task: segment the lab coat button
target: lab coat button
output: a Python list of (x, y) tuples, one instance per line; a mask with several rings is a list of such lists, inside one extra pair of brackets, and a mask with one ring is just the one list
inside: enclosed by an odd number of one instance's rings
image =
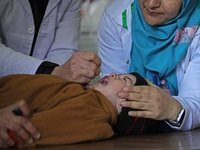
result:
[(33, 34), (34, 32), (33, 28), (29, 28), (28, 31), (29, 34)]
[(128, 65), (130, 61), (128, 60), (126, 62)]

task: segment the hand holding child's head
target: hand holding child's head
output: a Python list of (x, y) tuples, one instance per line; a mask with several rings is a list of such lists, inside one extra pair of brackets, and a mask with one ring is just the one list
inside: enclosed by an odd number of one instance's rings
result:
[(130, 74), (123, 74), (117, 75), (116, 73), (112, 73), (108, 76), (106, 76), (98, 81), (97, 83), (92, 86), (89, 86), (89, 88), (98, 90), (99, 91), (106, 96), (116, 110), (117, 113), (120, 113), (121, 109), (120, 103), (123, 101), (127, 100), (118, 97), (118, 93), (126, 86), (133, 86), (136, 82), (136, 77), (134, 75)]

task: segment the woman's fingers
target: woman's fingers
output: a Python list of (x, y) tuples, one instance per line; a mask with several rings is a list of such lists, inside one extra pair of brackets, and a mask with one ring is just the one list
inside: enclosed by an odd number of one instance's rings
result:
[[(36, 139), (40, 138), (40, 133), (37, 129), (31, 122), (29, 119), (30, 115), (30, 110), (28, 106), (24, 100), (17, 102), (5, 108), (0, 109), (0, 142), (0, 147), (7, 145), (9, 146), (13, 146), (15, 143), (15, 141), (10, 137), (9, 133), (14, 133), (17, 137), (21, 139), (25, 142), (27, 143), (31, 143), (33, 142), (33, 138)], [(19, 110), (18, 111), (18, 112), (15, 111)]]

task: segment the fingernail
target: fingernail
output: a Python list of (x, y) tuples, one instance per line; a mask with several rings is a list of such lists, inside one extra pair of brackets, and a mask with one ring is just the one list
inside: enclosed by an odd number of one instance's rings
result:
[(121, 105), (122, 106), (126, 106), (126, 102), (122, 102)]
[(30, 144), (34, 143), (33, 142), (33, 139), (32, 138), (27, 142)]
[(119, 93), (119, 97), (123, 98), (124, 97), (124, 93)]
[(41, 135), (39, 132), (36, 136), (36, 139), (40, 139)]
[(134, 113), (132, 112), (128, 112), (129, 117), (130, 116), (134, 116)]
[(123, 90), (126, 92), (130, 91), (129, 90), (128, 86), (127, 88), (126, 86)]
[(103, 74), (102, 70), (99, 68), (98, 69), (100, 72), (101, 73)]

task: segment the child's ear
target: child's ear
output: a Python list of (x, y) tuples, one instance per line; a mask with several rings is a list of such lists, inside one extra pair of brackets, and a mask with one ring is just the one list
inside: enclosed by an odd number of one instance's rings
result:
[(122, 107), (120, 103), (119, 103), (117, 104), (116, 105), (118, 115), (121, 111), (122, 109)]

